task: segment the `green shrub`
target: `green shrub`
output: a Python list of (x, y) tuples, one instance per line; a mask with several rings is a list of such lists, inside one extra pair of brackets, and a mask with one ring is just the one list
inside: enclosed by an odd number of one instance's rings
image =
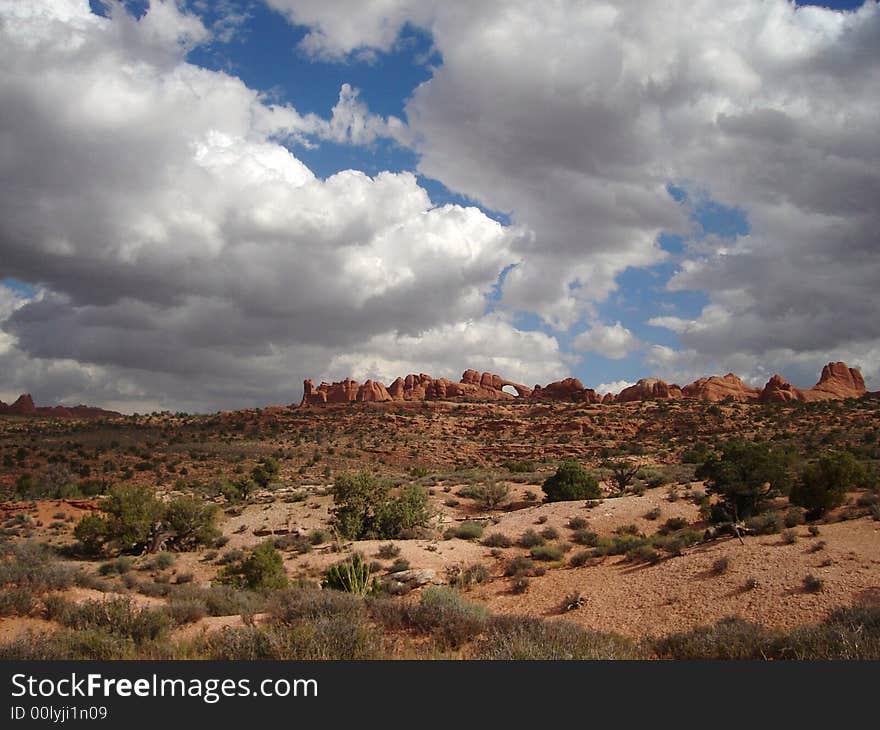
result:
[(844, 503), (847, 491), (865, 483), (867, 473), (863, 465), (847, 452), (821, 457), (817, 462), (807, 465), (803, 470), (798, 481), (793, 486), (789, 497), (791, 502), (806, 509), (811, 520)]
[(537, 467), (536, 463), (534, 461), (526, 460), (519, 461), (509, 460), (502, 463), (502, 467), (513, 473), (530, 473), (536, 471)]
[(478, 522), (466, 521), (451, 527), (445, 532), (445, 537), (450, 538), (456, 538), (466, 540), (471, 540), (478, 539), (483, 535), (484, 526)]
[(238, 562), (227, 564), (218, 575), (218, 579), (222, 582), (240, 588), (246, 588), (252, 590), (270, 590), (284, 588), (287, 584), (287, 578), (283, 563), (283, 558), (272, 542), (264, 542), (255, 548), (249, 555)]
[(562, 559), (563, 555), (563, 551), (560, 547), (552, 545), (538, 545), (531, 548), (530, 554), (533, 559), (543, 561), (557, 561)]
[(546, 621), (538, 619), (512, 616), (495, 616), (491, 621), (485, 636), (477, 642), (473, 658), (487, 660), (590, 660), (635, 659), (643, 658), (640, 650), (631, 640), (615, 634), (590, 631), (565, 621)]
[(520, 547), (528, 549), (537, 546), (542, 545), (546, 542), (544, 538), (532, 529), (529, 529), (518, 538), (517, 545)]
[(709, 492), (718, 496), (728, 520), (746, 518), (760, 512), (771, 497), (788, 492), (790, 480), (789, 471), (791, 458), (786, 454), (772, 450), (766, 445), (740, 441), (731, 441), (726, 444), (721, 456), (710, 455), (696, 471), (697, 478), (704, 479)]
[(726, 618), (711, 626), (699, 626), (690, 631), (670, 635), (654, 642), (654, 649), (659, 659), (682, 659), (686, 660), (703, 659), (750, 660), (774, 658), (778, 657), (784, 642), (782, 636), (777, 632), (769, 631), (760, 625), (748, 622), (738, 618)]
[(401, 551), (400, 547), (390, 542), (379, 547), (378, 554), (379, 557), (385, 559), (391, 559), (399, 556)]
[(137, 607), (129, 598), (121, 597), (104, 600), (91, 600), (76, 604), (69, 604), (56, 612), (55, 619), (65, 626), (77, 631), (100, 630), (130, 638), (137, 644), (156, 639), (170, 628), (171, 622), (169, 615), (163, 610)]
[(391, 495), (391, 482), (371, 475), (366, 469), (355, 473), (343, 473), (336, 477), (332, 492), (336, 506), (333, 511), (335, 526), (343, 537), (354, 540), (369, 539), (395, 539), (406, 531), (426, 525), (431, 517), (426, 490), (417, 485), (403, 486), (396, 497)]
[(181, 496), (173, 499), (165, 507), (164, 519), (168, 526), (174, 533), (173, 541), (176, 548), (181, 549), (191, 549), (199, 545), (210, 545), (221, 534), (214, 524), (217, 512), (216, 505), (193, 497)]
[(599, 536), (597, 533), (584, 529), (577, 529), (572, 535), (572, 540), (579, 545), (594, 547), (598, 545), (599, 541)]
[(370, 592), (372, 585), (372, 572), (370, 566), (360, 554), (356, 553), (348, 559), (331, 566), (325, 573), (322, 583), (322, 587), (363, 596)]
[(423, 592), (419, 603), (411, 609), (410, 622), (413, 628), (429, 634), (442, 646), (455, 648), (470, 640), (484, 629), (487, 619), (487, 612), (484, 606), (467, 602), (453, 589), (441, 587), (428, 587)]
[(496, 548), (507, 548), (512, 546), (513, 542), (508, 536), (500, 533), (491, 533), (484, 538), (482, 542), (484, 546)]
[(595, 477), (585, 470), (577, 461), (567, 460), (559, 467), (554, 475), (548, 478), (543, 484), (543, 489), (546, 495), (545, 500), (549, 502), (594, 499), (601, 496), (601, 490)]

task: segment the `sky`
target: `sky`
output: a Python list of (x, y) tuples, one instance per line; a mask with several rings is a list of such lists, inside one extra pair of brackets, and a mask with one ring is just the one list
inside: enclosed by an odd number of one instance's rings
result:
[(734, 372), (757, 386), (778, 372), (799, 387), (811, 386), (826, 362), (839, 359), (861, 369), (871, 389), (880, 387), (880, 9), (876, 1), (796, 3), (785, 0), (487, 0), (477, 3), (424, 0), (111, 0), (0, 0), (0, 401), (29, 391), (39, 404), (86, 403), (132, 412), (163, 410), (211, 411), (299, 401), (303, 380), (391, 379), (412, 372), (456, 379), (469, 367), (533, 386), (572, 375), (601, 392), (614, 392), (648, 375), (684, 384), (701, 376)]

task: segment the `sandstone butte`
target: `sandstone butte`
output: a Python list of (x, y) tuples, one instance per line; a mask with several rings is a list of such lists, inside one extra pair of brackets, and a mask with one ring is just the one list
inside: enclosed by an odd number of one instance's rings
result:
[[(617, 394), (601, 396), (574, 377), (531, 388), (490, 373), (466, 370), (458, 383), (424, 374), (399, 377), (388, 386), (373, 380), (361, 384), (351, 379), (331, 383), (323, 382), (316, 387), (312, 380), (304, 380), (304, 393), (300, 406), (307, 406), (361, 402), (415, 401), (428, 400), (515, 400), (581, 402), (590, 403), (622, 403), (652, 400), (694, 399), (714, 402), (723, 400), (773, 402), (800, 401), (809, 402), (860, 397), (868, 393), (861, 373), (841, 361), (825, 365), (818, 383), (810, 389), (797, 389), (778, 375), (774, 375), (763, 389), (751, 387), (734, 374), (701, 378), (683, 387), (655, 378), (644, 378)], [(516, 394), (506, 391), (504, 387), (510, 387)]]
[(120, 416), (118, 412), (110, 411), (95, 407), (80, 405), (69, 407), (60, 405), (39, 407), (35, 406), (32, 396), (28, 394), (22, 394), (15, 402), (9, 405), (0, 400), (0, 415), (43, 416), (62, 418), (94, 418)]

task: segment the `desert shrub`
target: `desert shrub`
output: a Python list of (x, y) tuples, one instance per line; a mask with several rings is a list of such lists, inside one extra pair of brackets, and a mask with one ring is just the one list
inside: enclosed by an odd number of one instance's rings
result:
[(531, 575), (534, 570), (534, 563), (532, 559), (524, 556), (517, 556), (508, 562), (504, 574), (507, 577), (517, 577)]
[(558, 467), (557, 471), (543, 483), (543, 489), (546, 495), (545, 500), (549, 502), (562, 501), (595, 499), (601, 496), (601, 490), (595, 477), (587, 471), (575, 460), (568, 460)]
[(513, 616), (496, 616), (490, 621), (485, 636), (476, 643), (473, 658), (487, 660), (589, 660), (634, 659), (642, 658), (641, 652), (631, 640), (615, 634), (590, 631), (565, 621), (544, 621), (539, 619)]
[(209, 587), (200, 587), (191, 585), (169, 587), (167, 594), (171, 596), (171, 600), (190, 601), (198, 601), (204, 605), (209, 616), (228, 616), (259, 612), (264, 608), (265, 599), (262, 595), (248, 590), (238, 589), (229, 585), (213, 585)]
[(486, 484), (460, 490), (459, 495), (476, 500), (487, 509), (493, 509), (499, 506), (509, 499), (510, 488), (505, 484), (490, 480)]
[(847, 452), (822, 457), (816, 462), (807, 465), (801, 473), (800, 478), (793, 486), (789, 497), (791, 502), (806, 509), (810, 519), (815, 519), (831, 509), (844, 503), (846, 492), (866, 482), (867, 473), (863, 465)]
[(584, 551), (579, 551), (573, 554), (569, 560), (569, 564), (573, 567), (581, 567), (587, 564), (592, 555), (592, 551), (582, 550)]
[(512, 473), (529, 473), (534, 472), (537, 468), (535, 461), (525, 460), (519, 461), (509, 460), (504, 462), (500, 465)]
[(218, 574), (219, 581), (239, 588), (246, 588), (252, 590), (277, 589), (284, 588), (287, 584), (287, 577), (284, 568), (282, 555), (271, 542), (264, 542), (259, 545), (247, 556), (236, 562), (230, 563), (223, 567)]
[(778, 658), (784, 642), (784, 637), (777, 632), (768, 630), (760, 625), (737, 618), (726, 618), (710, 626), (699, 626), (687, 632), (673, 634), (653, 642), (654, 650), (659, 659), (708, 659), (749, 660)]
[(292, 532), (272, 539), (273, 543), (278, 550), (292, 550), (299, 554), (309, 553), (312, 549), (312, 544), (307, 536)]
[(280, 465), (276, 458), (270, 457), (264, 457), (253, 468), (251, 474), (251, 479), (260, 487), (264, 489), (268, 487), (277, 477), (280, 471)]
[(216, 487), (218, 493), (225, 497), (228, 502), (233, 503), (237, 503), (245, 500), (256, 490), (257, 486), (253, 480), (247, 477), (241, 477), (233, 481), (223, 477), (217, 483)]
[(659, 531), (662, 534), (668, 534), (685, 528), (689, 524), (687, 519), (679, 517), (668, 518)]
[(658, 506), (648, 511), (645, 515), (644, 514), (645, 519), (653, 521), (658, 519), (661, 515), (662, 511)]
[(484, 629), (487, 619), (487, 611), (484, 606), (471, 603), (465, 600), (453, 589), (441, 587), (428, 587), (424, 591), (418, 604), (411, 609), (410, 622), (413, 628), (431, 635), (440, 645), (455, 648), (470, 640)]
[(557, 561), (562, 559), (563, 555), (563, 551), (560, 547), (553, 545), (538, 545), (531, 548), (530, 554), (533, 559), (543, 561)]
[(129, 556), (121, 556), (113, 560), (101, 565), (99, 569), (99, 573), (106, 576), (111, 575), (121, 575), (126, 573), (132, 569), (133, 561)]
[(320, 545), (328, 542), (332, 536), (329, 531), (321, 529), (315, 529), (310, 531), (307, 537), (309, 544), (313, 546)]
[(511, 583), (511, 592), (518, 595), (522, 594), (528, 591), (530, 584), (529, 578), (525, 576), (517, 576)]
[(169, 601), (167, 609), (168, 613), (174, 622), (179, 625), (196, 622), (208, 615), (208, 609), (205, 601), (198, 598), (193, 598), (174, 596)]
[(156, 639), (170, 628), (171, 622), (169, 615), (163, 610), (137, 607), (129, 598), (121, 597), (104, 600), (91, 600), (76, 604), (67, 604), (66, 608), (58, 611), (55, 619), (65, 626), (78, 631), (99, 630), (129, 638), (137, 644)]
[(789, 473), (791, 459), (788, 455), (764, 445), (741, 441), (731, 441), (726, 444), (720, 456), (710, 455), (696, 470), (697, 478), (704, 479), (709, 493), (717, 495), (728, 519), (743, 519), (762, 511), (768, 500), (779, 494), (788, 492), (790, 480)]
[(479, 539), (482, 535), (484, 528), (482, 523), (470, 521), (465, 521), (449, 528), (445, 533), (446, 539), (455, 538), (469, 540)]
[(161, 551), (154, 556), (146, 565), (147, 568), (153, 570), (165, 570), (171, 567), (176, 562), (177, 558), (176, 554), (166, 551)]
[(214, 524), (218, 508), (213, 504), (194, 497), (182, 496), (171, 500), (165, 507), (164, 520), (174, 534), (173, 542), (177, 549), (191, 549), (199, 545), (210, 545), (221, 534)]
[(601, 465), (609, 472), (609, 481), (619, 493), (623, 494), (633, 481), (641, 468), (639, 464), (623, 459), (607, 459)]
[(391, 482), (371, 475), (366, 469), (355, 473), (343, 473), (336, 477), (332, 491), (336, 506), (333, 511), (335, 525), (342, 536), (352, 540), (367, 539), (395, 539), (406, 531), (426, 525), (431, 517), (426, 490), (417, 485), (407, 485), (401, 488), (397, 496), (391, 495)]
[(745, 524), (746, 528), (754, 533), (759, 535), (776, 534), (782, 531), (784, 524), (784, 519), (779, 513), (773, 512), (752, 517), (746, 520)]
[(640, 535), (640, 530), (638, 526), (634, 524), (625, 524), (618, 527), (614, 530), (615, 534), (623, 536), (630, 535)]
[(579, 545), (594, 547), (599, 544), (599, 535), (596, 533), (586, 529), (577, 529), (572, 535), (572, 540)]
[(489, 570), (482, 563), (475, 563), (462, 570), (452, 570), (450, 573), (449, 584), (454, 587), (467, 589), (474, 584), (481, 584), (489, 580), (490, 576)]
[(558, 539), (559, 535), (558, 531), (554, 527), (549, 526), (542, 529), (540, 533), (542, 537), (546, 540), (554, 540)]
[(0, 644), (0, 659), (5, 660), (119, 660), (136, 658), (136, 647), (130, 638), (103, 630), (73, 630), (66, 629), (48, 633), (35, 633), (29, 632), (15, 638), (11, 642)]
[(646, 543), (639, 543), (629, 548), (626, 553), (626, 560), (633, 562), (641, 562), (654, 563), (660, 561), (660, 556), (653, 545)]
[(782, 655), (786, 659), (809, 660), (876, 660), (880, 655), (880, 610), (876, 607), (856, 607), (835, 609), (820, 625), (797, 627), (787, 637)]
[(219, 660), (364, 660), (380, 658), (382, 651), (382, 642), (380, 637), (363, 624), (352, 625), (346, 617), (330, 617), (316, 620), (299, 622), (292, 626), (281, 626), (230, 628), (210, 633), (199, 642), (198, 651), (204, 658)]
[(95, 555), (100, 552), (106, 540), (107, 534), (107, 526), (106, 521), (97, 515), (93, 514), (85, 514), (74, 528), (73, 534), (80, 544), (84, 552), (91, 555)]
[(532, 529), (529, 529), (518, 538), (517, 545), (520, 547), (528, 549), (537, 546), (545, 544), (545, 538), (544, 538)]
[(292, 624), (304, 620), (310, 621), (332, 617), (342, 617), (354, 624), (362, 620), (365, 614), (365, 605), (363, 599), (351, 592), (335, 590), (321, 590), (314, 588), (303, 588), (297, 587), (274, 593), (267, 603), (267, 611), (275, 621), (285, 624)]
[(0, 615), (26, 615), (34, 609), (38, 598), (45, 593), (55, 590), (62, 590), (80, 581), (80, 576), (71, 568), (57, 561), (52, 551), (45, 546), (34, 542), (26, 541), (14, 545), (0, 559)]
[(322, 583), (322, 587), (362, 596), (366, 595), (372, 589), (372, 573), (369, 565), (360, 554), (355, 553), (348, 559), (331, 566), (325, 573)]
[(405, 571), (411, 569), (411, 564), (407, 559), (398, 557), (394, 561), (390, 567), (389, 570), (390, 573), (395, 573)]
[(730, 562), (729, 558), (725, 556), (719, 558), (714, 561), (711, 568), (711, 572), (715, 575), (721, 575), (727, 572), (729, 568)]
[(664, 472), (659, 469), (652, 467), (643, 467), (637, 472), (637, 477), (643, 480), (648, 488), (656, 488), (668, 483), (669, 479)]
[(783, 543), (788, 545), (796, 543), (797, 539), (797, 534), (795, 530), (791, 529), (787, 529), (782, 531), (781, 536)]
[(650, 540), (654, 547), (665, 551), (674, 556), (680, 555), (684, 549), (702, 542), (702, 536), (697, 530), (685, 530), (674, 535), (668, 536), (659, 535)]
[(105, 513), (106, 541), (117, 544), (122, 549), (129, 549), (146, 542), (150, 535), (154, 523), (160, 521), (164, 515), (165, 507), (150, 488), (142, 485), (119, 485), (110, 489), (108, 495), (101, 501), (101, 510)]
[(392, 543), (388, 543), (380, 546), (377, 555), (383, 559), (391, 559), (399, 556), (401, 551), (400, 547)]
[(501, 533), (491, 533), (484, 538), (482, 542), (484, 546), (496, 548), (507, 548), (512, 546), (513, 542), (509, 537)]
[(803, 590), (808, 593), (814, 593), (821, 592), (824, 587), (824, 582), (822, 579), (811, 574), (809, 574), (803, 578)]
[(570, 518), (567, 524), (567, 527), (572, 530), (581, 530), (585, 529), (589, 526), (589, 522), (585, 518), (578, 516)]
[(783, 518), (783, 521), (786, 528), (792, 528), (805, 523), (805, 516), (803, 510), (795, 508), (787, 510)]

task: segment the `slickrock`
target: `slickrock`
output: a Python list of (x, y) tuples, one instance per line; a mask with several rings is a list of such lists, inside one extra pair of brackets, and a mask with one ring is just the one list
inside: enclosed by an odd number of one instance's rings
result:
[(738, 401), (756, 400), (761, 395), (761, 391), (746, 384), (736, 375), (729, 373), (723, 377), (715, 376), (700, 379), (686, 386), (682, 390), (684, 396), (709, 401), (719, 401), (727, 399)]

